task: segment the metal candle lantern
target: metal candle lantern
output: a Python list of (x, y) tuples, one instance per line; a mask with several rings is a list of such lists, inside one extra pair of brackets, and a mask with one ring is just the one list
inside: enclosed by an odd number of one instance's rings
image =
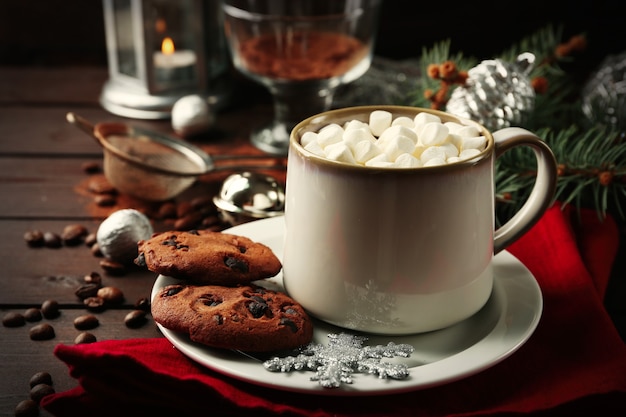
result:
[(170, 117), (173, 104), (182, 97), (191, 94), (206, 96), (209, 104), (218, 107), (228, 98), (230, 85), (227, 75), (230, 63), (223, 32), (222, 19), (217, 0), (103, 0), (106, 38), (110, 79), (104, 85), (100, 100), (103, 107), (112, 113), (127, 117), (143, 119), (165, 119)]

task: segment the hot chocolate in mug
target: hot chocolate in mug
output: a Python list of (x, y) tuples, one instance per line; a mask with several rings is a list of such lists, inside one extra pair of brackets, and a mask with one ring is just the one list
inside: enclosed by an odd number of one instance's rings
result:
[[(283, 268), (283, 281), (286, 291), (314, 317), (341, 327), (370, 333), (396, 335), (425, 332), (444, 328), (470, 317), (484, 306), (492, 293), (494, 278), (492, 258), (532, 227), (553, 201), (557, 177), (556, 162), (552, 151), (539, 137), (522, 128), (505, 128), (492, 133), (480, 124), (435, 110), (398, 106), (362, 106), (329, 111), (309, 118), (298, 124), (291, 133), (287, 168)], [(537, 175), (533, 190), (520, 210), (503, 226), (495, 228), (495, 160), (506, 151), (517, 146), (530, 147), (537, 159)], [(390, 153), (362, 165), (358, 163), (372, 157), (371, 145), (357, 145), (369, 132), (376, 138), (376, 152), (383, 148)], [(429, 161), (429, 155), (441, 155), (441, 146), (456, 141), (458, 156), (448, 155), (447, 163)], [(394, 159), (403, 161), (398, 168), (389, 161)], [(407, 152), (413, 146), (412, 156), (397, 156)], [(338, 130), (344, 142), (337, 142)], [(331, 157), (322, 156), (322, 147)], [(414, 142), (412, 146), (398, 135)], [(352, 128), (364, 130), (347, 133)]]

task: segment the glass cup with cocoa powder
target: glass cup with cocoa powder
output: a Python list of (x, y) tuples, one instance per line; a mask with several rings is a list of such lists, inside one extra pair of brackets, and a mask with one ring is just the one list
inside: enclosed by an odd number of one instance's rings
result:
[(289, 135), (291, 130), (299, 121), (331, 108), (334, 92), (338, 86), (355, 80), (365, 73), (370, 66), (377, 28), (381, 0), (223, 0), (224, 26), (234, 65), (243, 74), (267, 87), (274, 98), (274, 120), (266, 126), (252, 130), (251, 141), (255, 146), (271, 154), (286, 155), (289, 145)]

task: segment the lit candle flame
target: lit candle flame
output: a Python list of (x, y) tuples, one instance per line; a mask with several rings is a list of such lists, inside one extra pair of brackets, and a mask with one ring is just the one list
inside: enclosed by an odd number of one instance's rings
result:
[(175, 52), (175, 48), (173, 40), (169, 37), (165, 37), (162, 42), (162, 45), (161, 50), (163, 54), (168, 55), (172, 54)]

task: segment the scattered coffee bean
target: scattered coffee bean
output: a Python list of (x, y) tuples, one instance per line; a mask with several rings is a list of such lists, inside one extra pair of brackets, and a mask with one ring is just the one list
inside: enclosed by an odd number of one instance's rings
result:
[(84, 237), (88, 234), (88, 230), (85, 226), (78, 224), (72, 224), (65, 226), (61, 234), (61, 238), (64, 244), (68, 246), (74, 246), (79, 244), (84, 241)]
[(89, 284), (93, 283), (94, 284), (102, 285), (102, 279), (101, 275), (97, 272), (92, 272), (89, 274), (85, 275), (83, 279), (85, 283)]
[(35, 417), (39, 416), (39, 407), (37, 403), (31, 399), (27, 399), (18, 403), (14, 411), (14, 415), (17, 417)]
[(43, 371), (35, 374), (30, 378), (29, 383), (30, 388), (33, 388), (35, 385), (42, 384), (52, 385), (53, 384), (51, 375), (47, 372)]
[(125, 325), (130, 328), (138, 328), (144, 325), (147, 321), (146, 312), (142, 310), (133, 310), (126, 315), (124, 319)]
[(97, 234), (94, 232), (87, 234), (87, 236), (85, 236), (84, 242), (86, 246), (91, 247), (96, 243), (97, 243)]
[(101, 268), (107, 273), (111, 275), (118, 276), (124, 275), (126, 273), (126, 269), (124, 265), (118, 262), (114, 261), (110, 259), (104, 259), (100, 261)]
[(116, 190), (108, 181), (104, 176), (95, 176), (88, 182), (88, 190), (96, 194), (115, 194)]
[(98, 312), (105, 310), (105, 302), (101, 297), (95, 296), (97, 297), (89, 297), (83, 300), (83, 302), (87, 309), (91, 311)]
[(184, 201), (179, 203), (176, 207), (176, 217), (178, 218), (182, 218), (192, 213), (194, 210), (190, 202), (186, 201)]
[(27, 322), (36, 322), (42, 320), (43, 316), (41, 311), (39, 308), (31, 307), (33, 308), (29, 308), (24, 312), (24, 316)]
[(84, 300), (85, 298), (97, 296), (97, 291), (103, 286), (98, 283), (88, 283), (80, 286), (75, 292), (75, 294), (79, 299)]
[(24, 238), (29, 247), (39, 247), (44, 246), (45, 242), (44, 239), (44, 234), (42, 231), (38, 230), (30, 230), (32, 231), (28, 231), (24, 234)]
[(3, 317), (2, 322), (3, 326), (8, 327), (19, 327), (25, 325), (26, 321), (24, 316), (20, 313), (14, 312), (7, 312)]
[(74, 340), (75, 345), (76, 344), (84, 344), (93, 343), (97, 341), (96, 336), (91, 333), (87, 332), (82, 332), (78, 334)]
[(40, 403), (42, 398), (48, 395), (56, 393), (55, 392), (54, 388), (50, 385), (42, 383), (38, 384), (31, 388), (30, 393), (30, 398), (38, 404)]
[(55, 333), (54, 329), (50, 324), (46, 323), (42, 323), (35, 326), (30, 329), (29, 334), (31, 340), (47, 340), (55, 338)]
[(213, 197), (209, 195), (205, 195), (205, 196), (196, 197), (192, 199), (190, 203), (192, 207), (196, 210), (200, 210), (206, 208), (214, 209), (213, 201)]
[(91, 246), (91, 251), (93, 256), (98, 257), (103, 257), (103, 255), (97, 242)]
[(151, 304), (150, 306), (150, 301), (148, 298), (144, 297), (139, 299), (135, 302), (134, 307), (139, 310), (146, 312), (150, 312)]
[(98, 318), (92, 314), (86, 314), (78, 317), (74, 319), (73, 323), (75, 328), (79, 330), (87, 330), (96, 328), (99, 324)]
[(109, 207), (113, 206), (117, 203), (117, 199), (114, 195), (110, 194), (99, 194), (94, 197), (94, 200), (95, 204), (101, 207)]
[(47, 319), (52, 319), (58, 317), (60, 314), (59, 305), (57, 301), (55, 300), (47, 300), (42, 303), (41, 310), (42, 315)]
[(99, 289), (97, 293), (97, 296), (103, 299), (106, 302), (104, 303), (113, 305), (120, 304), (124, 301), (124, 294), (119, 288), (110, 286), (106, 286)]
[(165, 202), (160, 206), (157, 214), (158, 218), (163, 219), (168, 219), (175, 218), (177, 210), (176, 205), (172, 202)]
[(46, 247), (53, 248), (58, 248), (62, 247), (63, 242), (60, 236), (56, 233), (47, 231), (48, 232), (44, 232), (43, 236), (44, 240), (44, 244)]
[(190, 230), (194, 228), (199, 225), (202, 220), (202, 214), (198, 212), (192, 212), (182, 217), (178, 218), (174, 223), (174, 229), (180, 231), (185, 231)]
[(101, 167), (99, 163), (94, 161), (87, 161), (89, 162), (84, 162), (82, 165), (82, 171), (88, 174), (93, 174), (101, 172)]

